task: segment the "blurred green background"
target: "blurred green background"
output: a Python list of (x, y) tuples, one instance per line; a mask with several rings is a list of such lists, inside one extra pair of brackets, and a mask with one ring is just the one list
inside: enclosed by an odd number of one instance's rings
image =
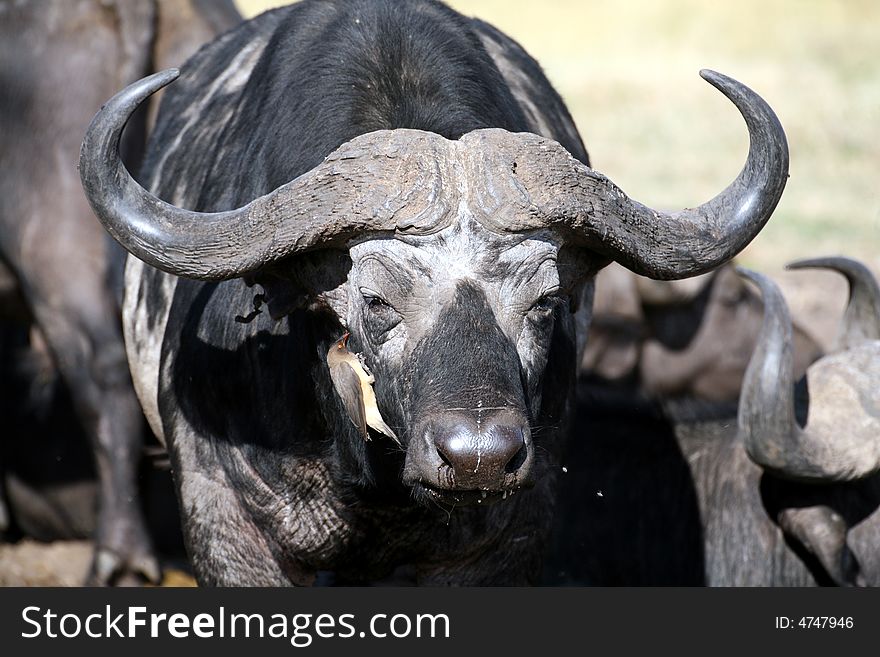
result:
[[(609, 176), (629, 194), (650, 206), (672, 209), (699, 204), (718, 192), (739, 172), (749, 144), (745, 127), (732, 105), (698, 76), (699, 68), (711, 68), (737, 78), (759, 92), (777, 112), (790, 140), (791, 177), (775, 215), (740, 259), (749, 266), (775, 272), (793, 258), (844, 253), (858, 258), (880, 271), (880, 23), (880, 0), (738, 0), (734, 2), (707, 2), (699, 0), (453, 0), (448, 3), (463, 13), (489, 21), (521, 43), (539, 62), (568, 105), (588, 149), (594, 167)], [(241, 11), (248, 17), (285, 2), (266, 0), (237, 0)]]

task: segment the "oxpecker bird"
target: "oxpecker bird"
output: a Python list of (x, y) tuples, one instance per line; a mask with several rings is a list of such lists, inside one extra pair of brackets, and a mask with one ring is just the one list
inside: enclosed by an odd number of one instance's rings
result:
[(402, 446), (396, 435), (383, 419), (378, 408), (373, 386), (375, 379), (364, 364), (362, 355), (351, 352), (346, 346), (351, 333), (346, 333), (328, 350), (327, 361), (332, 381), (335, 389), (342, 401), (352, 422), (366, 441), (370, 439), (368, 431), (369, 427), (389, 437)]

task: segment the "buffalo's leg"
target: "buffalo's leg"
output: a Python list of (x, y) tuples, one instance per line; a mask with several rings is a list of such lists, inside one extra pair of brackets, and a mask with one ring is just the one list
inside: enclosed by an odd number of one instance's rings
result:
[[(0, 257), (0, 322), (4, 322), (0, 327), (0, 371), (4, 377), (8, 376), (12, 363), (13, 358), (11, 342), (7, 337), (7, 330), (6, 321), (27, 321), (29, 317), (17, 280), (11, 268)], [(9, 529), (11, 518), (9, 509), (6, 501), (5, 488), (4, 450), (9, 447), (0, 440), (0, 536)], [(0, 400), (0, 410), (4, 418), (8, 417), (10, 409), (6, 408), (8, 402), (4, 393), (4, 398)], [(9, 437), (8, 425), (3, 437)]]
[[(26, 294), (31, 301), (33, 314), (45, 337), (62, 377), (69, 388), (74, 407), (91, 443), (99, 485), (97, 529), (95, 536), (96, 549), (87, 584), (98, 585), (133, 582), (139, 576), (155, 582), (161, 575), (141, 510), (137, 488), (137, 468), (141, 452), (143, 419), (131, 382), (126, 360), (118, 314), (103, 269), (92, 262), (76, 262), (82, 254), (67, 253), (63, 268), (55, 264), (55, 270), (23, 271), (21, 277)], [(99, 236), (98, 246), (105, 241)]]

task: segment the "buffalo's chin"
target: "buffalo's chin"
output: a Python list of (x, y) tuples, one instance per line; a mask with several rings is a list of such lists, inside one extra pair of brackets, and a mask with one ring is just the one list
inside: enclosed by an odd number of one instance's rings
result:
[(412, 496), (415, 501), (426, 506), (439, 506), (452, 508), (462, 506), (491, 505), (512, 496), (527, 487), (518, 487), (506, 490), (453, 490), (436, 488), (418, 481), (412, 487)]

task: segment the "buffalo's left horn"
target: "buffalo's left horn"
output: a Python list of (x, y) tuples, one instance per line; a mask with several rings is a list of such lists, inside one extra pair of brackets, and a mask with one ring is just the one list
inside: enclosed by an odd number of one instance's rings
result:
[(778, 287), (766, 276), (740, 268), (739, 272), (759, 286), (764, 302), (764, 320), (755, 349), (745, 374), (739, 404), (738, 425), (746, 450), (753, 461), (766, 469), (789, 479), (817, 482), (850, 481), (870, 476), (880, 470), (880, 400), (877, 393), (877, 383), (880, 379), (880, 342), (867, 341), (849, 350), (823, 358), (808, 369), (807, 375), (810, 403), (808, 422), (802, 429), (795, 420), (792, 363), (792, 324), (787, 306)]
[(342, 247), (354, 236), (370, 237), (420, 225), (436, 224), (425, 216), (443, 213), (438, 177), (430, 148), (437, 148), (438, 137), (412, 130), (379, 131), (363, 135), (343, 144), (319, 165), (290, 182), (240, 208), (223, 212), (197, 212), (175, 207), (141, 187), (128, 173), (118, 154), (120, 136), (133, 111), (152, 94), (178, 78), (177, 69), (168, 69), (133, 83), (111, 98), (92, 120), (81, 148), (80, 171), (83, 186), (92, 208), (110, 234), (133, 255), (156, 268), (175, 275), (204, 280), (223, 280), (245, 275), (295, 253), (318, 247)]
[(847, 279), (849, 287), (849, 298), (834, 349), (836, 351), (848, 349), (868, 340), (880, 340), (880, 286), (870, 270), (863, 264), (853, 259), (842, 256), (797, 260), (787, 265), (788, 270), (811, 268), (828, 269), (839, 272)]

